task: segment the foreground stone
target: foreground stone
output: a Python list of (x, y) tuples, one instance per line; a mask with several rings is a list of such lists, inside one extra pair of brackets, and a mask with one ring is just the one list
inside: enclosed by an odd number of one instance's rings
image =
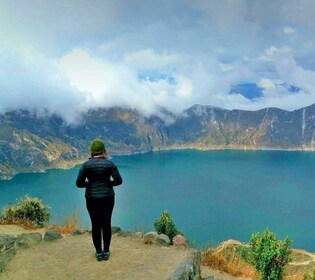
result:
[(61, 234), (57, 231), (46, 231), (44, 237), (44, 241), (48, 242), (56, 240), (63, 238)]
[(71, 234), (73, 236), (81, 235), (87, 232), (87, 230), (76, 229), (72, 231)]
[(201, 254), (198, 250), (191, 250), (191, 251), (187, 259), (187, 261), (179, 265), (179, 266), (176, 270), (167, 280), (201, 280), (200, 272)]
[(118, 236), (123, 237), (131, 237), (132, 236), (131, 232), (127, 231), (119, 231), (117, 234)]
[(116, 226), (114, 226), (111, 228), (112, 234), (115, 234), (121, 231), (121, 228)]
[(143, 242), (146, 244), (157, 244), (158, 234), (157, 232), (150, 232), (146, 233), (143, 237)]
[(12, 235), (10, 235), (0, 234), (0, 273), (3, 272), (3, 271), (6, 266), (12, 259), (16, 253), (15, 243), (16, 239), (17, 238)]
[(135, 232), (133, 235), (133, 237), (140, 239), (142, 239), (144, 235), (142, 232)]
[(157, 240), (157, 244), (160, 246), (169, 246), (171, 242), (169, 237), (168, 236), (164, 234), (160, 234), (159, 236), (158, 234)]
[(186, 249), (188, 246), (187, 242), (184, 236), (180, 235), (177, 235), (173, 238), (172, 243), (173, 241), (173, 246), (178, 247), (176, 248), (181, 248)]
[(40, 233), (25, 233), (27, 234), (22, 234), (17, 237), (16, 242), (17, 247), (22, 248), (28, 248), (41, 242), (42, 240), (42, 234)]

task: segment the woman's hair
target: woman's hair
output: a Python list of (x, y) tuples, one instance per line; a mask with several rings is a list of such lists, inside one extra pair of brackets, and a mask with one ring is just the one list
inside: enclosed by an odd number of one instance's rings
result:
[(96, 153), (91, 153), (92, 158), (93, 157), (101, 155), (105, 156), (103, 157), (107, 159), (109, 158), (109, 155), (107, 153), (106, 148), (102, 153), (98, 153), (94, 154)]

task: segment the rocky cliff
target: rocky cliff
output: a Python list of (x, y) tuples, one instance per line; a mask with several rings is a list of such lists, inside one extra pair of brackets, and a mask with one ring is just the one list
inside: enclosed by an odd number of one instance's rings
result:
[(8, 179), (20, 172), (36, 172), (43, 171), (49, 168), (60, 168), (72, 166), (87, 156), (90, 142), (97, 137), (103, 138), (111, 154), (125, 154), (143, 152), (164, 149), (191, 148), (204, 149), (271, 149), (314, 150), (315, 104), (308, 107), (293, 111), (287, 111), (275, 108), (268, 108), (256, 111), (226, 110), (210, 106), (195, 105), (176, 116), (169, 112), (162, 111), (157, 115), (148, 117), (136, 111), (119, 108), (100, 108), (88, 111), (80, 116), (76, 124), (67, 124), (60, 116), (23, 110), (8, 112), (0, 115), (0, 179)]

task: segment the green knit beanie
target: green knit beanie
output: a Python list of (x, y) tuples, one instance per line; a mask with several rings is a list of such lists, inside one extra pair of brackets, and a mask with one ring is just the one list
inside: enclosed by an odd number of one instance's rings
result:
[(97, 139), (93, 140), (91, 144), (90, 149), (91, 154), (95, 154), (95, 155), (104, 153), (105, 151), (105, 146), (104, 142), (100, 139)]

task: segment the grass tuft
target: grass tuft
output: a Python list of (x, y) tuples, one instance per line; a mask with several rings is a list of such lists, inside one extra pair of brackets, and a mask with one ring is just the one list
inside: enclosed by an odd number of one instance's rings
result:
[(21, 227), (27, 229), (33, 230), (38, 228), (33, 222), (27, 219), (23, 219), (13, 218), (15, 219), (11, 218), (13, 219), (4, 220), (0, 220), (0, 224), (3, 225), (16, 225)]
[(234, 276), (239, 277), (244, 277), (254, 279), (258, 279), (255, 271), (253, 267), (249, 264), (243, 261), (240, 256), (236, 252), (228, 256), (228, 261), (225, 255), (221, 252), (217, 252), (217, 250), (213, 249), (209, 249), (202, 255), (202, 265), (210, 267), (210, 268), (226, 272)]
[(52, 225), (47, 228), (47, 229), (51, 230), (55, 230), (60, 232), (62, 234), (70, 234), (76, 229), (78, 229), (80, 224), (79, 225), (78, 213), (76, 210), (74, 213), (68, 214), (68, 215), (65, 222), (62, 226), (58, 225)]

